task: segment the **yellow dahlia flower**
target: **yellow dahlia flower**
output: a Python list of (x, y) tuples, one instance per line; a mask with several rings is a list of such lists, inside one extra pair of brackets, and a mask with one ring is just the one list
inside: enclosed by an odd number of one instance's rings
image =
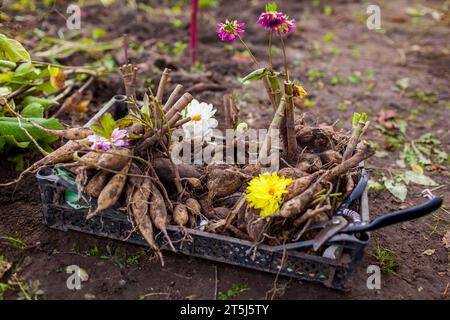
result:
[(287, 191), (287, 187), (292, 183), (293, 179), (278, 176), (276, 172), (272, 173), (273, 174), (267, 173), (261, 174), (250, 181), (246, 191), (246, 198), (251, 208), (260, 209), (260, 216), (268, 216), (277, 211), (284, 195)]

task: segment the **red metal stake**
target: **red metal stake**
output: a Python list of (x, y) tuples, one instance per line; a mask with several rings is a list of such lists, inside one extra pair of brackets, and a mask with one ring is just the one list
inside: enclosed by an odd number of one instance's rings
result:
[(191, 3), (191, 11), (190, 32), (190, 48), (191, 62), (194, 66), (197, 60), (197, 22), (198, 4), (198, 0), (192, 0)]

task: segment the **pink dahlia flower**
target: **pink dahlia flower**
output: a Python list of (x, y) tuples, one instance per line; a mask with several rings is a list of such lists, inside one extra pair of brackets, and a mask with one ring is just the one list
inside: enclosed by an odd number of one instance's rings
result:
[(222, 41), (233, 42), (238, 37), (242, 35), (245, 31), (244, 29), (245, 23), (238, 23), (237, 20), (231, 21), (227, 19), (224, 23), (220, 23), (218, 24), (219, 28), (217, 29), (217, 33), (219, 37)]

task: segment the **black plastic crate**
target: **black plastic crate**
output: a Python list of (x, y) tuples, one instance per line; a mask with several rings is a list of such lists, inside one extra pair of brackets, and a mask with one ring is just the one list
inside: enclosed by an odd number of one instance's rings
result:
[[(177, 252), (184, 254), (272, 273), (277, 273), (302, 280), (322, 283), (327, 287), (347, 291), (350, 278), (355, 271), (364, 253), (364, 249), (369, 239), (369, 234), (365, 233), (358, 238), (348, 234), (339, 234), (328, 240), (325, 246), (335, 245), (339, 246), (339, 254), (336, 259), (332, 259), (306, 253), (299, 250), (287, 250), (283, 260), (283, 252), (276, 248), (262, 244), (255, 248), (254, 243), (232, 237), (210, 233), (192, 229), (186, 229), (192, 239), (188, 241), (183, 241), (184, 235), (177, 226), (167, 226), (168, 232)], [(64, 192), (71, 187), (63, 179), (55, 176), (52, 169), (47, 166), (39, 170), (37, 177), (41, 193), (43, 208), (43, 220), (45, 224), (52, 228), (65, 231), (72, 230), (140, 245), (149, 246), (138, 231), (134, 231), (127, 215), (115, 209), (109, 209), (102, 212), (90, 220), (85, 220), (89, 209), (74, 209), (64, 203)], [(363, 221), (368, 222), (369, 218), (367, 195), (365, 191), (354, 205), (354, 210), (358, 209)], [(170, 250), (162, 234), (156, 234), (155, 240), (162, 249)], [(96, 206), (95, 199), (90, 205)]]

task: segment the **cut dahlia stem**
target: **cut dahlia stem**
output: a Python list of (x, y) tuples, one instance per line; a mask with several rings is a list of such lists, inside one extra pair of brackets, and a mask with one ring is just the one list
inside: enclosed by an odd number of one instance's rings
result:
[(227, 103), (226, 105), (227, 109), (225, 114), (226, 118), (226, 128), (229, 129), (234, 129), (236, 128), (239, 117), (239, 108), (237, 104), (237, 100), (235, 95), (231, 94), (227, 95), (226, 94)]
[(328, 171), (325, 177), (324, 182), (330, 182), (344, 173), (355, 167), (362, 161), (368, 158), (374, 154), (373, 149), (367, 144), (363, 144), (361, 148), (357, 149), (354, 155)]
[(295, 157), (297, 152), (298, 145), (297, 144), (295, 129), (295, 125), (293, 97), (293, 83), (289, 82), (285, 82), (284, 87), (286, 103), (285, 116), (286, 133), (287, 147), (287, 157), (288, 161), (292, 161)]
[(233, 128), (237, 128), (236, 127), (239, 121), (240, 110), (239, 101), (237, 95), (233, 94), (231, 98), (231, 104), (232, 120)]
[(132, 102), (129, 106), (133, 111), (138, 112), (139, 110), (138, 106), (136, 104), (136, 94), (135, 96), (136, 88), (136, 82), (137, 70), (139, 69), (131, 64), (126, 64), (119, 68), (123, 79), (126, 95), (131, 102)]
[(282, 96), (281, 101), (275, 114), (269, 127), (267, 134), (259, 152), (258, 162), (261, 163), (267, 163), (268, 154), (271, 148), (271, 132), (276, 129), (280, 129), (282, 123), (285, 116), (286, 101), (284, 97), (283, 98)]
[(347, 160), (353, 153), (360, 139), (370, 125), (370, 121), (366, 121), (360, 120), (357, 125), (353, 128), (352, 134), (347, 144), (346, 150), (345, 151), (343, 155), (343, 161)]
[(184, 87), (180, 84), (177, 84), (175, 88), (172, 92), (164, 105), (163, 109), (165, 113), (166, 112), (173, 106), (176, 101), (177, 98), (180, 94), (183, 88)]
[[(356, 113), (355, 112), (354, 118), (353, 129), (352, 134), (348, 142), (342, 158), (342, 162), (343, 162), (350, 158), (353, 154), (357, 146), (360, 139), (370, 125), (370, 121), (367, 121), (367, 116), (364, 112), (362, 116)], [(341, 178), (339, 178), (336, 185), (335, 192), (338, 192), (341, 187)], [(337, 203), (336, 197), (333, 201), (333, 209)]]
[(177, 118), (176, 122), (182, 116), (178, 114), (193, 100), (193, 96), (189, 93), (184, 93), (182, 97), (181, 96), (174, 105), (167, 111), (166, 116), (169, 121), (171, 121), (173, 117)]
[(171, 73), (171, 69), (167, 68), (165, 68), (163, 72), (158, 86), (156, 98), (158, 102), (158, 103), (162, 105), (162, 102), (165, 89), (169, 81), (170, 73)]
[(184, 124), (190, 121), (191, 121), (191, 117), (187, 117), (172, 123), (169, 120), (169, 125), (165, 124), (161, 129), (156, 132), (155, 132), (148, 137), (136, 147), (136, 150), (140, 152), (145, 150), (153, 146), (157, 142), (160, 140), (161, 136), (167, 133), (168, 133), (170, 126), (170, 130), (181, 127)]
[(223, 106), (225, 121), (225, 125), (226, 129), (232, 128), (231, 127), (231, 120), (229, 104), (230, 100), (229, 99), (229, 94), (225, 94), (223, 97)]
[(282, 94), (279, 77), (274, 73), (271, 73), (273, 74), (267, 76), (272, 90), (272, 94), (274, 97), (274, 99), (276, 107), (277, 108), (280, 102), (282, 95)]

